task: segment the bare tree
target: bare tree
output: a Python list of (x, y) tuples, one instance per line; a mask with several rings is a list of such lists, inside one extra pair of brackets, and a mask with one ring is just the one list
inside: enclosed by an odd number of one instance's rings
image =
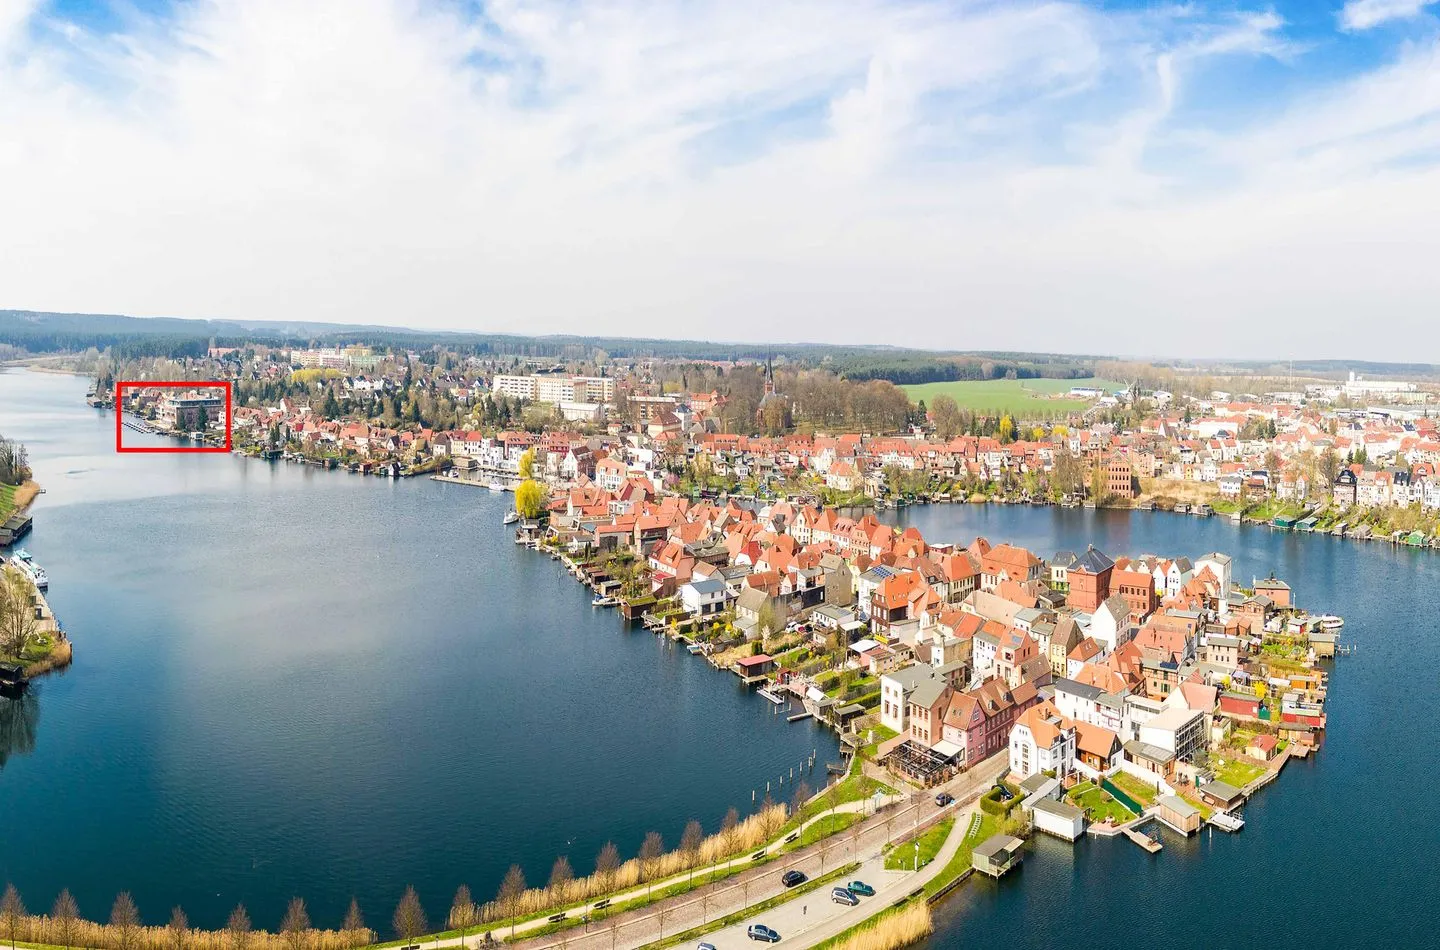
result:
[(469, 928), (475, 925), (478, 915), (478, 909), (472, 898), (470, 890), (467, 885), (462, 884), (457, 889), (449, 915), (449, 926), (460, 931), (460, 946), (464, 947), (466, 934)]
[(172, 913), (167, 926), (166, 941), (167, 950), (187, 950), (191, 936), (188, 919), (181, 907), (177, 906), (172, 909)]
[(658, 862), (664, 852), (663, 837), (656, 831), (650, 831), (644, 839), (639, 854), (640, 868), (647, 884), (647, 901), (651, 893), (652, 878), (657, 869)]
[(411, 945), (419, 935), (423, 934), (428, 928), (424, 911), (414, 887), (408, 885), (393, 915), (392, 924), (397, 935), (401, 937), (407, 947)]
[(807, 782), (801, 780), (796, 787), (792, 799), (792, 815), (797, 815), (812, 795), (812, 791)]
[(516, 919), (518, 915), (520, 901), (524, 894), (527, 886), (523, 871), (518, 864), (512, 864), (502, 882), (497, 899), (510, 921), (511, 927), (511, 938), (514, 938)]
[(775, 803), (768, 792), (761, 806), (761, 829), (766, 842), (770, 841), (779, 830), (784, 821), (783, 817), (776, 808)]
[(554, 895), (556, 900), (563, 903), (574, 878), (573, 868), (567, 856), (559, 856), (554, 862), (548, 883), (548, 887)]
[(246, 950), (251, 938), (252, 925), (244, 904), (238, 904), (228, 917), (226, 928), (229, 939), (231, 950)]
[(353, 896), (342, 925), (345, 942), (348, 947), (357, 948), (370, 942), (370, 936), (357, 901)]
[(657, 921), (659, 929), (658, 939), (663, 940), (664, 936), (665, 924), (668, 918), (674, 913), (675, 907), (670, 902), (662, 902), (657, 909)]
[(702, 926), (708, 922), (708, 907), (711, 895), (711, 890), (707, 888), (702, 888), (700, 898), (702, 913)]
[(692, 819), (686, 825), (682, 833), (679, 847), (684, 857), (690, 873), (689, 880), (693, 886), (694, 871), (699, 859), (699, 854), (704, 838), (703, 828), (697, 820)]
[(733, 806), (727, 810), (721, 825), (721, 834), (726, 856), (733, 855), (739, 844), (739, 817), (738, 810)]
[(610, 936), (611, 950), (615, 950), (618, 937), (618, 933), (620, 928), (620, 924), (618, 920), (612, 920), (608, 928)]
[(295, 897), (289, 903), (281, 925), (281, 933), (289, 950), (304, 950), (308, 940), (311, 923), (303, 898)]
[(614, 843), (607, 841), (597, 856), (595, 870), (601, 881), (606, 892), (613, 889), (616, 874), (620, 866), (620, 862), (618, 850)]
[(64, 947), (69, 950), (73, 943), (78, 923), (78, 908), (74, 899), (68, 889), (63, 889), (57, 898), (52, 908), (51, 917)]
[(35, 591), (30, 581), (17, 570), (8, 566), (0, 567), (0, 653), (19, 659), (36, 630), (33, 601)]
[(17, 890), (12, 883), (7, 883), (3, 896), (0, 900), (0, 923), (4, 929), (14, 950), (21, 921), (27, 914), (26, 909)]
[(135, 950), (140, 941), (140, 918), (134, 900), (128, 892), (122, 892), (117, 896), (112, 907), (109, 923), (116, 937), (115, 950)]

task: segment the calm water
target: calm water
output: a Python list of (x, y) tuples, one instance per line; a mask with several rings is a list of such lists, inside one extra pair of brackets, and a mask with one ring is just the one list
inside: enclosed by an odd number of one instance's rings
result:
[(433, 922), (441, 919), (459, 882), (489, 896), (512, 860), (542, 883), (556, 855), (566, 854), (583, 874), (607, 839), (632, 855), (652, 828), (673, 845), (692, 816), (713, 831), (730, 805), (748, 811), (752, 795), (818, 750), (821, 763), (837, 759), (834, 739), (811, 723), (790, 724), (724, 674), (643, 632), (623, 632), (613, 612), (598, 611), (558, 564), (513, 545), (499, 521), (511, 498), (419, 479), (396, 482), (222, 456), (115, 455), (113, 417), (84, 407), (85, 380), (0, 370), (0, 432), (27, 442), (44, 494), (26, 545), (51, 575), (50, 601), (77, 644), (74, 668), (37, 684), (27, 705), (0, 709), (0, 880), (13, 880), (31, 908), (47, 909), (61, 887), (70, 887), (88, 916), (104, 918), (117, 891), (131, 890), (147, 920), (162, 922), (176, 903), (198, 924), (216, 926), (242, 900), (259, 926), (275, 926), (292, 894), (305, 897), (318, 924), (336, 925), (352, 894), (382, 930), (406, 884), (416, 885)]
[(1430, 904), (1440, 889), (1440, 802), (1436, 792), (1440, 768), (1430, 735), (1440, 709), (1439, 554), (1236, 526), (1217, 518), (1017, 507), (935, 506), (901, 516), (929, 536), (968, 540), (977, 534), (1021, 543), (1044, 555), (1094, 542), (1111, 555), (1149, 552), (1196, 555), (1219, 549), (1235, 556), (1235, 579), (1246, 583), (1273, 570), (1291, 584), (1301, 605), (1346, 616), (1345, 638), (1359, 647), (1357, 654), (1334, 661), (1327, 741), (1317, 757), (1292, 764), (1245, 809), (1246, 828), (1236, 835), (1207, 831), (1189, 841), (1165, 832), (1165, 851), (1153, 858), (1125, 839), (1085, 839), (1075, 848), (1041, 836), (1019, 871), (997, 883), (977, 877), (942, 905), (928, 950), (983, 946), (1017, 948), (1156, 946), (1210, 949), (1228, 947), (1440, 947)]

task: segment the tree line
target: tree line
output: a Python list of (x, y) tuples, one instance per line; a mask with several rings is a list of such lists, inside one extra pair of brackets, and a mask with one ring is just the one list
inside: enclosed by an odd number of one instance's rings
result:
[[(12, 945), (19, 942), (101, 950), (354, 950), (375, 942), (379, 936), (367, 926), (357, 900), (352, 899), (339, 929), (315, 928), (303, 898), (292, 898), (275, 931), (256, 929), (244, 904), (237, 905), (221, 930), (192, 928), (182, 907), (174, 907), (165, 926), (144, 925), (134, 898), (126, 891), (116, 896), (106, 921), (85, 920), (68, 888), (62, 891), (47, 914), (31, 914), (14, 885), (8, 883), (0, 900), (0, 938)], [(519, 865), (510, 866), (493, 900), (477, 903), (467, 885), (458, 887), (444, 924), (465, 934), (490, 925), (508, 924), (512, 929), (519, 921), (557, 908), (645, 885), (701, 868), (752, 850), (772, 839), (784, 824), (787, 808), (767, 798), (761, 809), (744, 820), (732, 806), (723, 817), (719, 831), (707, 837), (699, 821), (691, 820), (684, 828), (677, 848), (667, 851), (660, 832), (648, 832), (636, 856), (624, 861), (613, 841), (604, 844), (597, 856), (592, 874), (577, 878), (568, 856), (557, 857), (545, 886), (531, 887)], [(431, 931), (431, 923), (414, 887), (408, 886), (397, 904), (390, 920), (394, 935), (409, 944)]]

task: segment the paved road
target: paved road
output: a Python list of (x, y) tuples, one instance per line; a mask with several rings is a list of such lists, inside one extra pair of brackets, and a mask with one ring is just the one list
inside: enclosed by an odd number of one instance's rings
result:
[(720, 950), (758, 950), (762, 945), (748, 939), (747, 928), (750, 923), (762, 923), (779, 932), (782, 944), (803, 947), (818, 944), (862, 922), (881, 910), (928, 883), (940, 873), (954, 856), (966, 838), (973, 814), (978, 813), (978, 806), (974, 804), (956, 812), (956, 822), (936, 858), (918, 871), (884, 870), (884, 856), (878, 853), (867, 856), (861, 869), (847, 879), (859, 879), (876, 888), (875, 896), (860, 899), (860, 904), (853, 907), (833, 901), (830, 896), (830, 885), (703, 938)]
[[(514, 946), (534, 950), (629, 950), (736, 912), (785, 892), (779, 878), (793, 867), (815, 878), (846, 863), (859, 862), (865, 867), (888, 841), (899, 839), (938, 820), (945, 811), (934, 806), (933, 795), (942, 787), (962, 803), (989, 786), (1008, 769), (1008, 751), (1003, 751), (943, 786), (910, 798), (808, 848), (791, 853), (755, 869), (677, 897), (588, 926), (526, 940), (519, 928)], [(818, 912), (816, 905), (828, 900), (828, 889), (807, 894), (802, 916)], [(922, 884), (927, 871), (938, 873), (944, 862), (937, 861), (920, 870)], [(508, 936), (508, 930), (498, 930), (496, 936)], [(545, 925), (543, 920), (530, 924), (532, 928)], [(877, 881), (889, 880), (876, 872)], [(858, 910), (877, 899), (870, 898)]]

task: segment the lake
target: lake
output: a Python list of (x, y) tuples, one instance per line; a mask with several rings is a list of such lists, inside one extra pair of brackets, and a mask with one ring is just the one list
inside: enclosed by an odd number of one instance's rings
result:
[[(582, 873), (608, 838), (632, 855), (652, 827), (673, 844), (692, 814), (713, 830), (723, 813), (818, 749), (821, 761), (834, 758), (834, 739), (810, 724), (789, 725), (727, 677), (645, 633), (624, 631), (552, 562), (512, 545), (498, 522), (509, 498), (421, 479), (393, 482), (222, 456), (116, 456), (112, 418), (83, 406), (84, 380), (0, 371), (0, 432), (26, 440), (45, 487), (28, 547), (52, 575), (51, 601), (77, 643), (74, 669), (37, 685), (32, 711), (7, 719), (0, 745), (0, 876), (13, 879), (32, 907), (44, 907), (68, 885), (89, 915), (104, 917), (116, 890), (132, 889), (146, 918), (161, 922), (173, 903), (212, 927), (240, 900), (260, 925), (274, 925), (292, 893), (306, 897), (319, 923), (335, 925), (352, 893), (382, 930), (405, 883), (415, 883), (434, 921), (461, 880), (489, 896), (511, 860), (542, 880), (555, 854), (569, 854)], [(1439, 556), (1430, 552), (1299, 535), (1184, 516), (1003, 506), (932, 506), (889, 514), (934, 539), (967, 542), (977, 534), (1026, 546), (1043, 556), (1093, 543), (1111, 555), (1231, 553), (1238, 581), (1274, 572), (1292, 584), (1301, 606), (1346, 616), (1345, 637), (1359, 652), (1335, 661), (1326, 745), (1313, 760), (1296, 762), (1246, 807), (1244, 832), (1165, 838), (1165, 851), (1152, 858), (1127, 840), (1037, 841), (1019, 871), (998, 882), (975, 878), (940, 905), (929, 948), (1097, 946), (1235, 947), (1436, 946), (1423, 895), (1440, 893), (1438, 765), (1424, 736), (1440, 709)]]
[(121, 455), (114, 452), (114, 416), (84, 406), (84, 378), (0, 370), (0, 433), (26, 442), (41, 485), (33, 532), (23, 543), (51, 576), (49, 600), (76, 645), (72, 669), (36, 682), (28, 702), (0, 709), (0, 880), (13, 880), (31, 909), (47, 909), (62, 886), (71, 888), (86, 916), (104, 919), (116, 892), (130, 889), (147, 921), (162, 924), (178, 903), (198, 926), (220, 926), (235, 903), (244, 902), (258, 926), (276, 927), (290, 896), (303, 896), (318, 925), (337, 926), (352, 895), (382, 931), (407, 883), (416, 885), (432, 921), (442, 921), (457, 884), (489, 898), (513, 861), (539, 884), (562, 853), (584, 874), (607, 839), (632, 856), (651, 829), (673, 847), (690, 817), (714, 831), (731, 805), (747, 814), (752, 800), (818, 750), (817, 785), (839, 748), (832, 734), (810, 722), (790, 724), (731, 677), (643, 630), (626, 630), (554, 561), (514, 545), (501, 521), (512, 497), (420, 479), (393, 481), (223, 455)]

